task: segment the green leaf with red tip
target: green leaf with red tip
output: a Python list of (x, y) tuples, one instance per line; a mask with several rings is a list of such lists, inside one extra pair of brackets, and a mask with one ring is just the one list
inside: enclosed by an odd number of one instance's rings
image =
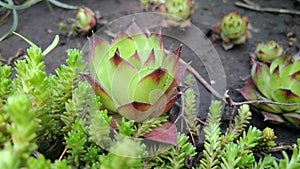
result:
[(143, 30), (134, 22), (132, 22), (132, 23), (128, 28), (126, 32), (126, 33), (134, 39), (138, 53), (143, 51), (143, 49), (144, 51), (147, 43), (147, 41), (148, 39)]
[(101, 102), (106, 108), (114, 112), (118, 111), (117, 110), (115, 105), (112, 99), (106, 92), (100, 84), (93, 78), (89, 75), (83, 74), (85, 75), (81, 75), (83, 79), (87, 81), (92, 87), (95, 92), (96, 95), (100, 96)]
[(300, 71), (296, 71), (298, 72), (295, 72), (292, 74), (290, 76), (291, 79), (296, 80), (300, 82)]
[(270, 66), (270, 73), (272, 73), (278, 66), (279, 68), (279, 72), (283, 71), (282, 70), (282, 68), (286, 59), (285, 60), (285, 56), (281, 57), (280, 57), (276, 59), (273, 61), (272, 62)]
[(246, 86), (241, 89), (239, 89), (239, 91), (246, 100), (256, 100), (258, 99), (257, 94), (257, 90), (255, 88), (247, 86)]
[(266, 64), (262, 63), (257, 63), (255, 67), (253, 63), (253, 70), (251, 71), (255, 72), (252, 74), (252, 77), (253, 81), (258, 89), (262, 94), (268, 98), (271, 98), (270, 87), (270, 77), (269, 68)]
[(284, 118), (288, 120), (286, 121), (288, 121), (292, 124), (299, 127), (300, 125), (300, 115), (298, 111), (298, 113), (296, 112), (294, 113), (287, 113), (283, 114)]
[(118, 108), (118, 112), (127, 119), (129, 120), (133, 120), (136, 122), (140, 122), (148, 118), (153, 111), (152, 107), (150, 104), (138, 102), (131, 102), (133, 103), (126, 104), (119, 107)]
[(134, 92), (136, 87), (141, 80), (142, 79), (151, 73), (156, 70), (156, 68), (150, 67), (151, 68), (146, 67), (142, 67), (132, 78), (130, 81), (129, 90), (130, 91), (129, 94), (131, 100), (134, 100)]
[(156, 66), (158, 66), (162, 65), (163, 59), (164, 54), (163, 47), (161, 39), (161, 36), (157, 34), (152, 34), (148, 39), (147, 48), (153, 50), (154, 50), (155, 57), (156, 61)]
[(117, 105), (117, 106), (127, 104), (134, 101), (130, 99), (130, 97), (129, 93), (131, 92), (129, 87), (131, 82), (131, 80), (138, 71), (137, 69), (128, 62), (120, 57), (114, 57), (112, 58), (111, 59), (111, 65), (116, 65), (115, 69), (114, 74), (111, 75), (111, 91), (112, 97)]
[(184, 88), (184, 91), (178, 91), (178, 85), (174, 80), (173, 82), (169, 88), (165, 93), (165, 94), (152, 106), (156, 108), (156, 110), (152, 115), (151, 113), (151, 117), (156, 117), (160, 116), (164, 113), (168, 111), (174, 104), (179, 97), (183, 94), (185, 90)]
[(140, 70), (142, 66), (141, 60), (137, 52), (136, 52), (131, 56), (129, 57), (128, 62), (132, 64), (137, 70)]
[(109, 58), (108, 55), (107, 56), (110, 46), (110, 44), (105, 40), (98, 36), (94, 34), (89, 41), (89, 55), (88, 53), (89, 59), (89, 66), (91, 70), (91, 71), (95, 76), (95, 74), (98, 70), (102, 62), (104, 62), (108, 61)]
[(171, 123), (167, 122), (164, 122), (161, 127), (154, 128), (152, 131), (144, 135), (144, 137), (148, 139), (159, 143), (170, 144), (176, 146), (177, 146), (177, 142), (176, 140), (177, 134), (177, 130), (175, 125)]
[(121, 32), (123, 33), (118, 34), (115, 38), (111, 46), (110, 53), (112, 57), (118, 48), (119, 52), (119, 53), (122, 58), (126, 60), (135, 53), (136, 49), (136, 45), (133, 39), (133, 38), (126, 34), (127, 33)]
[(279, 68), (277, 67), (270, 76), (270, 84), (272, 84), (270, 89), (268, 90), (270, 90), (271, 98), (274, 99), (274, 90), (280, 87), (281, 85), (281, 80), (279, 76)]
[(290, 87), (289, 88), (291, 91), (292, 92), (300, 98), (300, 82), (296, 80), (292, 79), (291, 81), (290, 79)]
[[(177, 71), (180, 53), (179, 51), (176, 51), (178, 55), (177, 55), (172, 52), (168, 53), (164, 58), (163, 63), (163, 68), (167, 69), (169, 73), (170, 72), (174, 78)], [(179, 47), (177, 50), (181, 50)]]
[[(287, 103), (300, 103), (300, 99), (299, 96), (295, 95), (292, 91), (285, 89), (276, 89), (278, 90), (274, 90), (274, 100), (278, 101), (276, 102)], [(298, 107), (300, 106), (280, 106), (282, 110), (287, 111), (294, 111), (300, 108)]]
[(183, 77), (188, 66), (189, 66), (188, 64), (184, 64), (180, 62), (178, 62), (176, 73), (174, 79), (175, 83), (176, 81), (177, 86), (179, 85), (182, 80)]
[(142, 79), (139, 82), (135, 88), (134, 93), (134, 100), (140, 102), (149, 103), (153, 104), (162, 96), (172, 83), (173, 79), (170, 75), (165, 69), (159, 68), (146, 76)]
[(146, 61), (144, 62), (143, 67), (155, 67), (156, 58), (155, 57), (154, 50), (151, 50), (151, 51)]

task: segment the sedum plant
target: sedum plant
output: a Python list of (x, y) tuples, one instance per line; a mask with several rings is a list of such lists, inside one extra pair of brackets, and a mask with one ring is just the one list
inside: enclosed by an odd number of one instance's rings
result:
[[(299, 106), (300, 100), (299, 96), (300, 94), (299, 90), (300, 86), (299, 79), (299, 69), (300, 59), (299, 55), (285, 55), (277, 56), (280, 52), (278, 53), (276, 48), (272, 49), (276, 51), (272, 51), (268, 52), (275, 54), (268, 56), (274, 58), (273, 60), (268, 60), (268, 62), (262, 62), (254, 59), (251, 71), (251, 77), (246, 83), (245, 87), (240, 90), (241, 93), (245, 99), (250, 100), (262, 100), (268, 102), (279, 102), (279, 104), (259, 103), (252, 104), (262, 112), (266, 120), (269, 120), (278, 123), (289, 123), (295, 126), (300, 126), (300, 121), (299, 123), (300, 116), (299, 112), (300, 112)], [(289, 103), (295, 105), (285, 105)]]
[(243, 44), (246, 40), (250, 38), (251, 35), (247, 28), (249, 21), (248, 17), (241, 17), (239, 13), (236, 10), (224, 15), (221, 20), (220, 23), (217, 24), (215, 28), (216, 31), (220, 36), (222, 40), (222, 44), (225, 50), (227, 50), (231, 49), (234, 45)]

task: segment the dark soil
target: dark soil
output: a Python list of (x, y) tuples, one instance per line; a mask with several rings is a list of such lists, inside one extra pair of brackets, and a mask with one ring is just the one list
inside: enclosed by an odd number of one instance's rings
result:
[[(242, 79), (248, 77), (250, 70), (250, 64), (249, 53), (254, 51), (255, 46), (258, 42), (265, 41), (272, 39), (282, 44), (288, 53), (294, 53), (298, 51), (300, 46), (300, 17), (286, 14), (278, 14), (258, 12), (247, 10), (234, 6), (234, 0), (198, 0), (196, 3), (196, 9), (191, 21), (196, 26), (200, 28), (205, 34), (210, 35), (214, 25), (218, 22), (223, 14), (236, 10), (243, 16), (247, 16), (250, 18), (252, 37), (246, 44), (235, 47), (228, 51), (224, 51), (219, 42), (212, 42), (217, 51), (221, 59), (226, 74), (227, 88), (232, 99), (236, 101), (243, 101), (243, 97), (235, 90), (243, 86)], [(56, 34), (60, 34), (58, 24), (61, 22), (68, 22), (69, 18), (74, 18), (75, 11), (53, 7), (53, 14), (44, 1), (25, 10), (19, 11), (19, 22), (17, 32), (28, 38), (43, 49), (49, 45)], [(110, 21), (129, 14), (137, 12), (143, 12), (138, 0), (76, 0), (68, 1), (64, 0), (64, 2), (74, 5), (83, 5), (89, 7), (94, 11), (98, 11), (106, 20)], [(66, 55), (66, 49), (71, 48), (81, 48), (86, 41), (86, 37), (69, 37), (61, 36), (59, 46), (46, 57), (47, 71), (51, 72), (61, 64), (65, 63)], [(261, 129), (267, 126), (273, 127), (278, 138), (276, 143), (285, 144), (293, 144), (300, 135), (299, 130), (292, 127), (274, 125), (264, 121), (262, 117), (259, 113), (254, 113), (251, 123)], [(12, 36), (0, 43), (0, 52), (4, 60), (14, 56), (19, 49), (25, 50), (29, 45), (16, 36)], [(259, 4), (266, 7), (282, 8), (296, 10), (300, 10), (299, 2), (295, 0), (268, 0), (262, 1), (254, 0)], [(208, 106), (211, 100), (210, 94), (199, 84), (201, 103), (199, 117), (204, 120), (208, 111)], [(207, 79), (207, 74), (203, 65), (200, 61), (193, 59), (194, 54), (188, 49), (183, 49), (183, 59), (187, 61), (193, 60), (192, 65)], [(0, 36), (10, 28), (12, 18), (10, 15), (0, 29)], [(287, 35), (291, 31), (297, 40), (294, 44), (290, 44)], [(226, 115), (224, 120), (226, 123)]]

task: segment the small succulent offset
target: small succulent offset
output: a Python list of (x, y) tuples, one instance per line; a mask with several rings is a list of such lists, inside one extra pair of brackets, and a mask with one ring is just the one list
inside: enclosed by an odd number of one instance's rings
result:
[(90, 8), (86, 7), (81, 7), (77, 10), (76, 14), (76, 18), (75, 25), (77, 29), (78, 29), (80, 33), (85, 34), (90, 32), (96, 25), (96, 21), (94, 13)]
[(281, 55), (282, 55), (283, 50), (282, 46), (275, 42), (276, 41), (270, 40), (268, 42), (264, 43), (258, 43), (257, 48), (256, 46), (255, 57), (256, 59), (263, 62), (268, 62), (273, 60)]
[(178, 26), (184, 28), (190, 26), (190, 19), (191, 17), (194, 12), (193, 4), (193, 0), (141, 0), (141, 2), (146, 12), (150, 6), (154, 7), (151, 9), (154, 11), (158, 11), (164, 14), (167, 14), (164, 21), (163, 25), (167, 27), (172, 26)]
[(146, 35), (137, 24), (133, 22), (126, 31), (118, 34), (111, 44), (105, 40), (95, 35), (90, 39), (89, 46), (89, 64), (92, 76), (84, 75), (84, 77), (93, 87), (96, 94), (100, 96), (102, 105), (112, 113), (117, 113), (129, 120), (133, 120), (137, 122), (143, 121), (150, 117), (156, 117), (161, 115), (170, 109), (177, 99), (181, 96), (182, 92), (178, 91), (178, 87), (184, 73), (186, 66), (179, 62), (181, 50), (181, 46), (176, 50), (172, 52), (166, 52), (163, 46), (162, 41), (161, 33)]
[[(259, 109), (260, 109), (263, 114), (265, 119), (277, 123), (289, 123), (295, 126), (300, 126), (300, 67), (300, 58), (299, 54), (293, 56), (289, 55), (281, 55), (282, 50), (277, 45), (273, 45), (276, 43), (271, 43), (271, 46), (277, 46), (273, 48), (263, 48), (269, 50), (267, 54), (273, 54), (262, 58), (269, 62), (263, 62), (253, 59), (253, 63), (251, 73), (251, 78), (247, 80), (245, 87), (239, 90), (246, 100), (263, 100), (269, 102), (273, 102), (286, 103), (291, 105), (281, 104), (257, 103), (252, 105)], [(258, 45), (257, 52), (262, 50), (261, 45)], [(262, 52), (258, 52), (257, 54), (261, 54)], [(264, 53), (267, 50), (263, 50)], [(272, 57), (275, 60), (271, 60)]]
[(247, 30), (247, 27), (249, 22), (249, 18), (247, 17), (241, 17), (239, 13), (235, 10), (223, 16), (220, 23), (217, 24), (215, 28), (216, 31), (220, 36), (223, 42), (222, 44), (225, 50), (229, 50), (230, 49), (235, 45), (239, 44), (243, 44), (245, 41), (251, 37), (251, 33)]
[[(173, 21), (175, 21), (174, 25), (177, 22), (182, 22), (178, 24), (180, 25), (178, 26), (185, 27), (186, 27), (190, 25), (190, 18), (191, 16), (194, 12), (193, 4), (193, 0), (166, 0), (164, 3), (159, 6), (159, 11), (167, 14), (172, 16), (170, 16)], [(170, 24), (172, 24), (171, 22)]]

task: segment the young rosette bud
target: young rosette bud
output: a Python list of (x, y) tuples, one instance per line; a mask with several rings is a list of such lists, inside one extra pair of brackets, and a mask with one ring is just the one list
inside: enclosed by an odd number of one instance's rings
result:
[[(269, 63), (261, 62), (254, 60), (253, 59), (253, 63), (251, 73), (251, 79), (248, 80), (244, 88), (240, 89), (241, 93), (246, 100), (262, 100), (266, 102), (253, 104), (256, 108), (260, 109), (263, 114), (265, 119), (277, 123), (289, 123), (299, 127), (300, 125), (300, 57), (297, 55), (293, 56), (287, 55), (282, 55)], [(277, 102), (276, 104), (272, 104), (269, 102)]]
[(263, 43), (258, 43), (257, 48), (256, 46), (255, 56), (257, 60), (264, 62), (268, 62), (273, 60), (278, 57), (282, 55), (283, 51), (283, 47), (274, 41), (272, 40), (267, 41), (269, 42)]
[(186, 66), (179, 62), (181, 50), (181, 46), (176, 50), (172, 52), (165, 51), (162, 41), (161, 33), (147, 35), (133, 22), (127, 30), (118, 34), (111, 44), (100, 37), (93, 35), (89, 42), (89, 65), (92, 76), (84, 75), (86, 80), (93, 86), (96, 94), (100, 96), (101, 102), (105, 108), (112, 112), (118, 113), (129, 120), (140, 122), (150, 117), (154, 117), (159, 116), (169, 110), (182, 93), (178, 90), (179, 84), (185, 71)]
[(167, 22), (168, 25), (166, 26), (176, 26), (178, 25), (182, 27), (186, 27), (190, 25), (190, 18), (194, 12), (193, 4), (193, 0), (165, 0), (165, 2), (160, 4), (159, 9), (160, 12), (168, 14), (168, 18), (174, 21), (175, 22)]
[(230, 13), (223, 16), (220, 23), (216, 25), (215, 29), (216, 29), (217, 34), (218, 32), (223, 42), (223, 47), (227, 50), (231, 48), (236, 44), (243, 44), (246, 40), (250, 38), (251, 35), (247, 28), (249, 21), (248, 17), (241, 17), (239, 13), (235, 10), (231, 12)]
[(76, 18), (75, 25), (79, 31), (81, 33), (85, 34), (91, 31), (96, 25), (96, 20), (94, 14), (94, 13), (90, 8), (86, 7), (81, 7), (77, 10), (76, 14)]

